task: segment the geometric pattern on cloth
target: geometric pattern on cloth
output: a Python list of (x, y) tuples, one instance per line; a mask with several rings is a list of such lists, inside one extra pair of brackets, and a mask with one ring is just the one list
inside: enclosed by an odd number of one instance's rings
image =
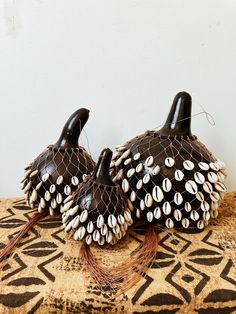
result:
[[(159, 230), (159, 242), (154, 262), (136, 285), (115, 300), (111, 298), (109, 291), (100, 291), (95, 284), (81, 262), (79, 255), (80, 243), (66, 237), (61, 224), (60, 217), (46, 217), (33, 228), (22, 240), (0, 272), (1, 281), (0, 286), (0, 313), (74, 313), (147, 313), (171, 314), (178, 313), (221, 314), (236, 313), (236, 215), (236, 191), (227, 194), (219, 210), (219, 217), (214, 220), (201, 232), (193, 234), (182, 233), (174, 230)], [(5, 245), (11, 237), (15, 235), (35, 212), (25, 205), (24, 199), (0, 199), (0, 249)], [(144, 228), (141, 224), (131, 227), (126, 236), (113, 247), (109, 248), (100, 248), (93, 245), (91, 248), (97, 260), (107, 266), (117, 265), (123, 261), (137, 248), (144, 237)]]

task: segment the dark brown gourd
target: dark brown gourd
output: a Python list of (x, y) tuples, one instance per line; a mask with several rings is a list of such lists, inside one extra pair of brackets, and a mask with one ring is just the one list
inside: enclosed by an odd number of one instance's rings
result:
[(37, 207), (39, 212), (46, 210), (52, 215), (56, 212), (59, 213), (61, 205), (66, 198), (74, 191), (76, 190), (79, 183), (83, 181), (83, 175), (88, 174), (92, 172), (95, 164), (92, 158), (83, 147), (79, 146), (78, 141), (81, 132), (89, 117), (89, 110), (82, 108), (72, 114), (66, 123), (59, 139), (56, 144), (48, 146), (30, 165), (25, 168), (26, 171), (22, 180), (22, 189), (26, 195), (26, 199), (30, 206), (33, 208)]
[(191, 131), (191, 109), (192, 103), (191, 96), (185, 92), (180, 92), (176, 96), (165, 124), (159, 131), (149, 131), (139, 136), (116, 148), (116, 152), (113, 156), (113, 162), (112, 166), (116, 172), (115, 181), (121, 185), (127, 197), (132, 203), (135, 209), (133, 218), (146, 220), (149, 222), (157, 222), (168, 228), (197, 229), (202, 230), (208, 223), (209, 219), (217, 216), (218, 212), (218, 207), (226, 191), (226, 187), (224, 182), (226, 177), (226, 172), (224, 163), (215, 157), (198, 139)]

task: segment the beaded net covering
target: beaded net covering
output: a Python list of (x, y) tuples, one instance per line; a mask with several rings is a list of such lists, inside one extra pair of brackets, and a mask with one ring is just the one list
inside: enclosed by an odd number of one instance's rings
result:
[(218, 214), (218, 207), (226, 191), (226, 187), (224, 183), (226, 176), (226, 172), (224, 163), (214, 157), (212, 153), (198, 140), (196, 136), (187, 136), (183, 137), (175, 136), (162, 136), (154, 131), (147, 131), (147, 132), (129, 141), (123, 145), (119, 145), (116, 149), (111, 166), (116, 175), (114, 181), (120, 184), (129, 199), (132, 203), (135, 209), (134, 214), (134, 218), (138, 219), (142, 218), (150, 222), (155, 221), (169, 228), (173, 227), (186, 229), (193, 228), (203, 229), (208, 223), (210, 218), (215, 218)]
[(54, 211), (58, 211), (65, 198), (77, 189), (78, 185), (82, 180), (84, 174), (89, 174), (93, 169), (95, 164), (91, 157), (83, 147), (75, 148), (55, 148), (52, 144), (36, 158), (30, 165), (25, 168), (25, 174), (22, 180), (22, 188), (26, 195), (26, 199), (32, 208), (38, 207), (39, 212), (41, 212), (45, 209), (49, 210), (50, 214), (53, 215)]
[(97, 183), (94, 179), (92, 175), (85, 177), (84, 182), (80, 184), (77, 191), (70, 197), (66, 201), (61, 211), (62, 213), (62, 221), (67, 232), (72, 231), (75, 240), (80, 240), (84, 239), (89, 246), (93, 241), (96, 242), (100, 245), (104, 245), (106, 243), (114, 244), (124, 236), (128, 228), (133, 223), (131, 216), (132, 205), (131, 202), (127, 202), (125, 195), (121, 188), (118, 184), (108, 185)]

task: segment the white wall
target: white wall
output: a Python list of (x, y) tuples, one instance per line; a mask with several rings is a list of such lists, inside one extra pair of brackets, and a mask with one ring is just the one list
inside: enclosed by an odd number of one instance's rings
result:
[[(216, 125), (212, 128), (203, 115), (193, 118), (193, 131), (213, 152), (227, 163), (229, 171), (228, 185), (231, 190), (236, 188), (236, 147), (235, 143), (236, 125), (236, 1), (232, 0), (206, 0), (202, 1), (184, 0), (80, 0), (0, 0), (0, 180), (0, 197), (8, 197), (20, 195), (19, 183), (24, 165), (35, 157), (47, 144), (55, 142), (66, 119), (75, 110), (81, 106), (87, 106), (91, 111), (91, 118), (86, 127), (92, 154), (95, 158), (104, 146), (114, 146), (147, 129), (152, 129), (164, 121), (173, 98), (178, 91), (185, 90), (192, 94), (194, 102), (194, 113), (201, 111), (201, 105), (215, 117)], [(86, 144), (86, 139), (83, 135), (83, 143)]]

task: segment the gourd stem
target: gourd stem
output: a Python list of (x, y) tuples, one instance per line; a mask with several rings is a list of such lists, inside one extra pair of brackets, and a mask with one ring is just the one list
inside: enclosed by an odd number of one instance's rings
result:
[(89, 117), (89, 110), (84, 108), (81, 108), (73, 113), (67, 121), (58, 140), (54, 146), (56, 148), (77, 148), (79, 147), (78, 140), (82, 130), (87, 121)]
[(175, 97), (173, 103), (166, 121), (163, 127), (163, 128), (158, 131), (158, 134), (165, 136), (192, 136), (191, 129), (191, 116), (192, 100), (190, 95), (186, 92), (179, 92)]
[(110, 164), (112, 156), (112, 152), (108, 147), (101, 152), (99, 159), (95, 168), (93, 176), (95, 180), (95, 182), (102, 184), (109, 185), (114, 185), (114, 183), (113, 183), (109, 172), (110, 170)]

